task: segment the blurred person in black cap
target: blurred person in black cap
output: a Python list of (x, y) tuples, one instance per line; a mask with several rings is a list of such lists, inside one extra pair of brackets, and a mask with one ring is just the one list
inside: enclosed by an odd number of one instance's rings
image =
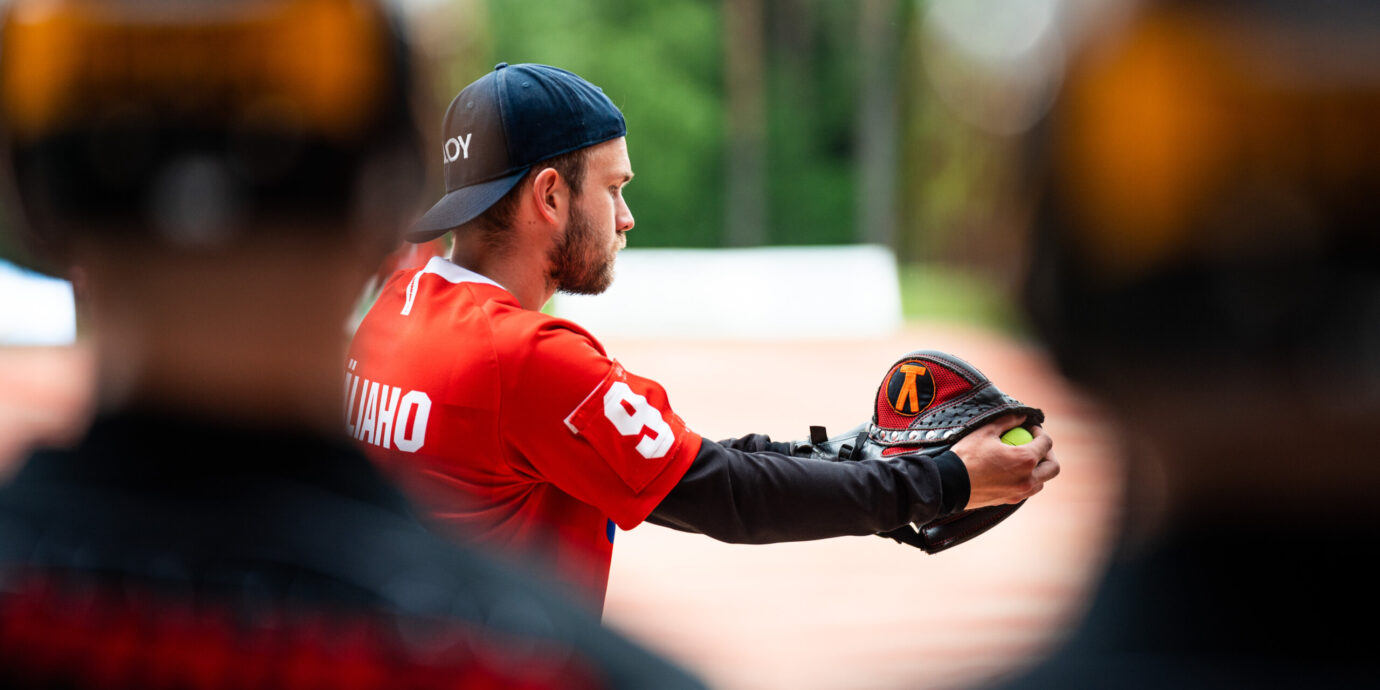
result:
[(1068, 377), (1103, 400), (1119, 423), (1128, 461), (1124, 534), (1083, 620), (1059, 650), (1011, 684), (1021, 688), (1374, 687), (1380, 674), (1367, 626), (1377, 612), (1369, 550), (1380, 540), (1380, 454), (1373, 439), (1380, 416), (1380, 13), (1367, 2), (1217, 2), (1150, 3), (1138, 8), (1121, 31), (1099, 37), (1071, 65), (1060, 101), (1033, 146), (1032, 181), (1039, 184), (1034, 257), (1027, 293), (1034, 321)]
[(340, 433), (341, 375), (346, 317), (366, 276), (394, 245), (422, 175), (412, 118), (409, 49), (388, 7), (359, 0), (291, 0), (245, 3), (18, 1), (5, 6), (0, 64), (5, 172), (14, 193), (5, 207), (50, 266), (79, 266), (86, 281), (81, 297), (98, 360), (95, 419), (73, 447), (35, 452), (0, 494), (0, 683), (8, 687), (698, 687), (692, 677), (611, 632), (545, 587), (429, 534), (402, 497)]

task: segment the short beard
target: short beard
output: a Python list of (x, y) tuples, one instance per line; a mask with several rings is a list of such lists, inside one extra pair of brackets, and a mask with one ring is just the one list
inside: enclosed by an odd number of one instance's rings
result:
[(609, 288), (614, 278), (614, 255), (597, 246), (598, 238), (593, 226), (577, 206), (571, 205), (570, 217), (564, 234), (551, 249), (549, 256), (551, 268), (548, 274), (548, 283), (563, 293), (581, 295), (599, 295)]

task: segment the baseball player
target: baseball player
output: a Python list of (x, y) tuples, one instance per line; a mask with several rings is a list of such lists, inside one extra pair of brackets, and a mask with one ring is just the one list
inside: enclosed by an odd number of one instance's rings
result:
[(361, 323), (351, 344), (344, 381), (346, 430), (403, 484), (445, 531), (501, 550), (557, 575), (602, 608), (616, 527), (630, 529), (645, 520), (735, 543), (763, 543), (878, 533), (949, 516), (968, 509), (1021, 502), (1058, 473), (1049, 436), (1037, 427), (1034, 442), (1017, 447), (999, 443), (998, 434), (1024, 419), (1008, 414), (940, 454), (842, 463), (793, 456), (799, 446), (756, 435), (720, 442), (700, 437), (676, 414), (661, 384), (627, 370), (581, 326), (539, 312), (555, 291), (595, 295), (610, 286), (615, 258), (635, 222), (621, 191), (633, 179), (622, 114), (598, 87), (567, 71), (541, 64), (500, 65), (458, 93), (444, 116), (441, 155), (447, 192), (411, 229), (406, 239), (423, 243), (454, 230), (452, 255), (394, 275)]
[(691, 676), (601, 626), (597, 618), (537, 582), (428, 531), (400, 492), (340, 433), (338, 375), (346, 315), (364, 280), (397, 240), (423, 164), (411, 115), (409, 49), (386, 5), (360, 0), (268, 0), (250, 3), (166, 3), (89, 0), (15, 0), (0, 15), (0, 153), (13, 221), (54, 266), (79, 265), (90, 279), (84, 297), (97, 363), (95, 416), (70, 447), (39, 449), (0, 490), (0, 687), (224, 688), (697, 688)]

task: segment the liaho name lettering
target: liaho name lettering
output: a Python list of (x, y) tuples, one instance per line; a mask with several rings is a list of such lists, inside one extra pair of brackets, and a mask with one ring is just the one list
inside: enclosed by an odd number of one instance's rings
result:
[(346, 373), (345, 383), (345, 415), (346, 431), (351, 437), (386, 449), (393, 447), (405, 452), (416, 452), (424, 445), (431, 405), (430, 397), (424, 391), (406, 390)]

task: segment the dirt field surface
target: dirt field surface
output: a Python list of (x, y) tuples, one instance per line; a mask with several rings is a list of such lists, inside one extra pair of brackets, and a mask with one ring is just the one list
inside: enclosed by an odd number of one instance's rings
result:
[[(761, 431), (779, 439), (803, 438), (812, 423), (837, 433), (867, 420), (871, 398), (889, 365), (911, 349), (938, 349), (956, 354), (980, 368), (1010, 395), (1045, 409), (1063, 474), (1011, 518), (976, 541), (933, 557), (883, 538), (861, 537), (768, 546), (735, 546), (648, 525), (618, 535), (604, 621), (698, 672), (714, 688), (749, 690), (974, 688), (1016, 671), (1045, 652), (1081, 613), (1089, 587), (1101, 571), (1115, 519), (1121, 467), (1099, 412), (1059, 378), (1038, 348), (980, 331), (942, 324), (912, 324), (893, 336), (862, 341), (760, 343), (608, 340), (605, 345), (630, 371), (659, 380), (668, 389), (673, 406), (695, 431), (714, 439)], [(34, 437), (61, 435), (85, 414), (90, 365), (81, 349), (0, 349), (0, 458), (14, 458)]]

